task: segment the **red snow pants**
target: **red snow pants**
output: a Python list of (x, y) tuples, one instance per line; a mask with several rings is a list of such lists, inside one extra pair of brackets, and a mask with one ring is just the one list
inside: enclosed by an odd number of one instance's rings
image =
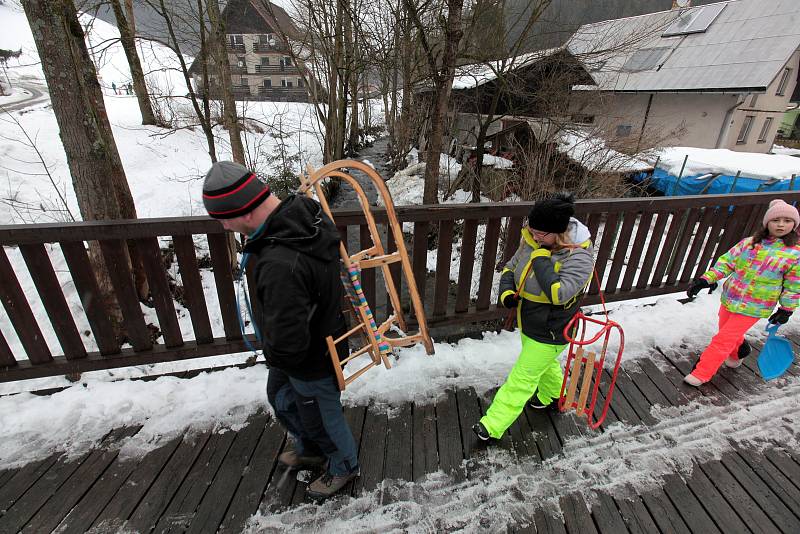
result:
[(744, 339), (744, 335), (760, 318), (747, 316), (730, 312), (724, 306), (720, 306), (718, 314), (719, 318), (719, 330), (700, 357), (699, 361), (691, 374), (703, 381), (709, 381), (728, 357), (737, 358), (738, 349)]

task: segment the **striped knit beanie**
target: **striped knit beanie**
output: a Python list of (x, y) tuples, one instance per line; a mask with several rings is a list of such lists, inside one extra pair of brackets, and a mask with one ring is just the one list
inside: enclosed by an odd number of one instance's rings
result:
[(260, 181), (256, 175), (240, 164), (230, 161), (220, 161), (213, 164), (205, 176), (203, 188), (203, 201), (206, 210), (211, 217), (219, 219), (232, 219), (246, 214), (252, 211), (262, 203), (270, 194), (269, 186)]

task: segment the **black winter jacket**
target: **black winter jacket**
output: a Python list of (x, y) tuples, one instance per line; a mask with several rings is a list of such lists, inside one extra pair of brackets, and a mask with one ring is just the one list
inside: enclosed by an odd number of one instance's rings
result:
[[(340, 274), (339, 233), (330, 219), (324, 214), (319, 203), (305, 196), (291, 195), (268, 218), (258, 235), (245, 243), (244, 252), (252, 255), (246, 268), (252, 269), (256, 283), (259, 306), (254, 318), (260, 329), (265, 357), (268, 364), (282, 370), (292, 377), (302, 380), (317, 380), (333, 374), (333, 368), (326, 341), (328, 335), (338, 337), (346, 331), (346, 322), (341, 310), (343, 290)], [(341, 359), (348, 357), (346, 341), (336, 347)]]

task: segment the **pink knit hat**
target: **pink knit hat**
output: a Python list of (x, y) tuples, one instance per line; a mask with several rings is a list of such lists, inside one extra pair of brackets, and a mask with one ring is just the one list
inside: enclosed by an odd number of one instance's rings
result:
[(765, 228), (768, 222), (774, 219), (782, 217), (790, 219), (794, 222), (794, 229), (797, 230), (800, 225), (800, 214), (796, 208), (788, 204), (784, 201), (780, 199), (775, 199), (770, 202), (769, 207), (763, 219), (763, 224)]

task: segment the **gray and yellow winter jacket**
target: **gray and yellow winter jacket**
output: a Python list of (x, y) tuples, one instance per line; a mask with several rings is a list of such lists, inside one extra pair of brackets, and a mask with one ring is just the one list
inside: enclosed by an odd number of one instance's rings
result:
[(539, 246), (527, 228), (523, 230), (520, 246), (503, 271), (499, 285), (500, 301), (510, 294), (514, 294), (521, 280), (525, 277), (525, 284), (519, 294), (518, 325), (526, 336), (540, 342), (550, 344), (567, 344), (563, 334), (564, 328), (579, 308), (580, 301), (591, 279), (594, 265), (593, 249), (588, 228), (572, 217), (568, 227), (572, 241), (577, 245), (573, 248), (565, 248), (552, 252)]

